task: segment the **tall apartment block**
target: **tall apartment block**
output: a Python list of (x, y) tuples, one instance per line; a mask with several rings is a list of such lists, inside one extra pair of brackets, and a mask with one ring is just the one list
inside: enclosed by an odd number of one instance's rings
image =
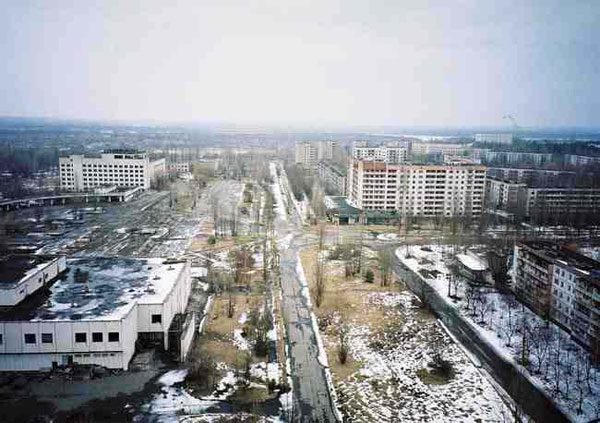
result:
[(476, 165), (425, 165), (391, 164), (379, 162), (353, 159), (349, 168), (348, 185), (349, 199), (359, 208), (366, 210), (398, 211), (404, 215), (428, 217), (441, 216), (465, 216), (478, 217), (482, 212), (483, 202), (485, 194), (485, 183), (486, 167)]
[(530, 242), (518, 242), (514, 249), (512, 288), (517, 296), (537, 313), (554, 321), (571, 333), (572, 337), (580, 343), (591, 349), (596, 359), (600, 358), (600, 287), (600, 262), (592, 259), (567, 248), (548, 242)]
[(161, 159), (154, 161), (150, 161), (148, 155), (144, 152), (132, 150), (108, 150), (97, 156), (72, 155), (59, 158), (59, 172), (61, 189), (72, 191), (86, 191), (100, 186), (115, 185), (121, 187), (140, 187), (144, 189), (149, 189), (152, 180), (165, 171), (165, 160)]

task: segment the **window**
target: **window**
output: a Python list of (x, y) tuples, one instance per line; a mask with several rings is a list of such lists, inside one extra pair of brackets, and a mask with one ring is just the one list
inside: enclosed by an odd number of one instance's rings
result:
[(35, 344), (36, 342), (36, 335), (31, 333), (28, 333), (24, 334), (24, 340), (26, 344)]
[(44, 343), (53, 343), (53, 334), (51, 333), (42, 333), (41, 336), (41, 342)]
[(151, 323), (162, 323), (162, 315), (160, 314), (153, 314), (151, 317)]
[(109, 332), (108, 335), (108, 342), (119, 342), (119, 332)]
[(87, 334), (85, 333), (75, 333), (75, 342), (78, 343), (86, 343), (87, 341)]
[(4, 344), (3, 343), (3, 334), (0, 334), (0, 345)]
[(103, 342), (103, 333), (99, 332), (93, 332), (92, 335), (92, 342)]

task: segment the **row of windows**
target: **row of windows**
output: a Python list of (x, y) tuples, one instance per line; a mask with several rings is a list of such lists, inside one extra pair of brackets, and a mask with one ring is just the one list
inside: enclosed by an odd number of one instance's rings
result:
[[(37, 344), (37, 337), (35, 333), (24, 333), (24, 340), (25, 344)], [(41, 333), (41, 344), (53, 344), (53, 333)], [(75, 335), (75, 343), (87, 343), (87, 332), (76, 332)], [(104, 334), (101, 332), (92, 332), (92, 343), (99, 343), (104, 342)], [(108, 342), (119, 342), (119, 332), (108, 332)], [(0, 333), (0, 345), (2, 342), (2, 336)]]

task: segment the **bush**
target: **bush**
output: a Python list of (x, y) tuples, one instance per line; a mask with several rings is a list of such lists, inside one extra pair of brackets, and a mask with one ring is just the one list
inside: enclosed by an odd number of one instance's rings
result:
[(365, 273), (365, 282), (369, 283), (373, 283), (374, 281), (374, 274), (372, 270), (370, 269), (368, 269)]
[(216, 237), (213, 235), (212, 235), (208, 237), (207, 242), (209, 245), (213, 245), (216, 244)]

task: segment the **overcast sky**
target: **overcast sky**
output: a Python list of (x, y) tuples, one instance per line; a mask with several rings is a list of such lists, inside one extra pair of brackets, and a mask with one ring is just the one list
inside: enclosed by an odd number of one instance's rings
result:
[(502, 115), (513, 114), (521, 126), (600, 126), (600, 1), (504, 1), (375, 1), (278, 0), (268, 1), (131, 1), (52, 1), (0, 0), (0, 115), (103, 119), (259, 123), (372, 124), (470, 126), (507, 124)]

